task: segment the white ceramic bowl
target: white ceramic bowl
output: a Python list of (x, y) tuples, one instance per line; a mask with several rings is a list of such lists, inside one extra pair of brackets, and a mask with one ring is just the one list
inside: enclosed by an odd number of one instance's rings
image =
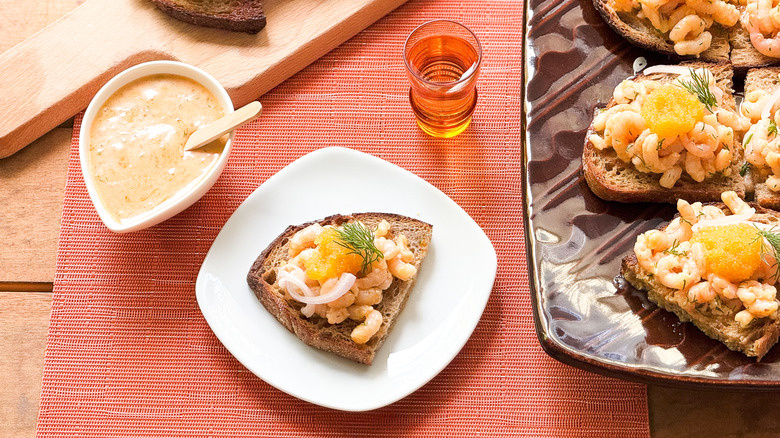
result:
[(153, 61), (137, 65), (122, 72), (106, 83), (96, 94), (87, 108), (81, 126), (79, 137), (79, 151), (81, 168), (89, 195), (101, 219), (110, 230), (120, 233), (135, 231), (155, 225), (174, 216), (193, 204), (205, 194), (216, 181), (223, 170), (231, 151), (233, 134), (231, 133), (225, 147), (215, 163), (206, 174), (190, 183), (174, 195), (153, 209), (140, 215), (119, 221), (107, 210), (98, 195), (88, 160), (91, 127), (98, 110), (110, 96), (123, 86), (137, 79), (156, 74), (171, 74), (187, 77), (203, 85), (214, 95), (223, 107), (225, 114), (233, 112), (233, 103), (223, 86), (213, 77), (199, 68), (184, 63), (172, 61)]

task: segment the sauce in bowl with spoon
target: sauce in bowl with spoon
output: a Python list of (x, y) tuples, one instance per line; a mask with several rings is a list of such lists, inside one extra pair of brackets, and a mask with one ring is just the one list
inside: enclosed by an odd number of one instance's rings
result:
[(155, 74), (134, 80), (113, 93), (98, 110), (91, 127), (88, 159), (96, 190), (107, 211), (118, 220), (132, 218), (152, 210), (195, 181), (204, 177), (215, 164), (223, 151), (228, 137), (224, 136), (203, 147), (190, 151), (184, 151), (184, 145), (193, 131), (225, 115), (224, 108), (210, 91), (194, 80), (173, 74)]

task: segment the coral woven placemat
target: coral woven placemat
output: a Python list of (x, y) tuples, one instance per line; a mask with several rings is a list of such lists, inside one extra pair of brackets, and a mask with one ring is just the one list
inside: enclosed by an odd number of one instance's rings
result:
[[(534, 332), (522, 219), (521, 64), (522, 1), (516, 0), (412, 0), (261, 98), (264, 108), (262, 117), (237, 133), (232, 157), (216, 185), (193, 207), (156, 227), (125, 235), (113, 234), (102, 225), (88, 197), (79, 168), (75, 127), (64, 205), (38, 427), (38, 436), (359, 436), (515, 436), (560, 437), (649, 436), (645, 387), (588, 373), (558, 363), (542, 352)], [(500, 264), (490, 300), (476, 331), (459, 355), (432, 381), (403, 400), (369, 413), (346, 413), (315, 406), (278, 391), (249, 372), (218, 341), (203, 318), (195, 299), (195, 282), (199, 267), (221, 227), (250, 193), (289, 162), (326, 145), (358, 149), (394, 163), (426, 179), (461, 205), (483, 228), (495, 246)], [(484, 53), (477, 108), (471, 128), (453, 140), (434, 140), (417, 129), (408, 102), (408, 84), (400, 57), (404, 39), (419, 23), (436, 18), (450, 18), (468, 25), (482, 41)]]

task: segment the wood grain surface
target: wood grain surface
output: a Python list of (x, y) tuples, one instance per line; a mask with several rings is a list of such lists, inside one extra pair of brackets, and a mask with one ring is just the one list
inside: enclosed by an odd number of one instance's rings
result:
[(246, 105), (400, 5), (407, 0), (263, 0), (268, 25), (256, 35), (201, 27), (178, 21), (162, 13), (151, 2), (142, 0), (89, 0), (59, 20), (0, 55), (0, 106), (15, 109), (0, 120), (0, 157), (9, 156), (85, 108), (96, 91), (114, 75), (135, 64), (160, 59), (179, 60), (199, 67), (211, 74), (225, 86), (236, 107)]
[(4, 242), (4, 251), (0, 251), (0, 283), (7, 283), (5, 289), (26, 290), (50, 290), (54, 278), (56, 259), (56, 251), (72, 132), (72, 128), (56, 128), (28, 147), (13, 156), (0, 161), (0, 205), (6, 207), (0, 209), (0, 241)]
[[(71, 134), (71, 129), (64, 127), (55, 130), (11, 158), (0, 159), (0, 201), (3, 205), (0, 230), (0, 240), (5, 244), (0, 260), (0, 411), (0, 437), (35, 437), (40, 396), (43, 362), (51, 304), (51, 293), (20, 292), (23, 290), (51, 290), (55, 266), (58, 234)], [(762, 438), (780, 436), (780, 423), (769, 413), (780, 407), (780, 400), (771, 393), (696, 391), (650, 386), (648, 390), (651, 435), (655, 438), (740, 437)], [(81, 4), (84, 0), (0, 0), (0, 52), (7, 50)]]
[(0, 49), (0, 53), (4, 52), (60, 18), (84, 2), (86, 0), (0, 0)]
[[(35, 437), (41, 389), (41, 381), (52, 296), (51, 291), (55, 267), (57, 243), (71, 133), (72, 129), (65, 127), (56, 129), (31, 145), (29, 149), (10, 159), (0, 160), (0, 212), (0, 237), (5, 249), (0, 256), (0, 366), (0, 437)], [(45, 27), (81, 4), (84, 0), (0, 0), (0, 53), (4, 52)], [(18, 292), (22, 290), (48, 290), (44, 293)], [(33, 218), (26, 217), (32, 211)]]

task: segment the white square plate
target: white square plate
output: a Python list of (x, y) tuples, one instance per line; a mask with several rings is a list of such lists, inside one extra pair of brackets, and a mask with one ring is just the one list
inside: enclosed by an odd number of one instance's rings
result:
[[(315, 404), (344, 411), (365, 411), (385, 406), (410, 394), (438, 374), (457, 354), (469, 338), (481, 316), (491, 292), (497, 268), (496, 252), (485, 233), (464, 210), (438, 189), (410, 172), (376, 157), (348, 149), (335, 147), (317, 150), (295, 161), (270, 178), (245, 200), (223, 227), (206, 257), (197, 278), (196, 295), (201, 311), (214, 333), (230, 352), (253, 373), (281, 391)], [(247, 284), (246, 275), (257, 256), (288, 226), (320, 219), (336, 213), (347, 214), (359, 212), (391, 212), (423, 220), (433, 225), (433, 235), (428, 254), (421, 267), (418, 280), (406, 307), (370, 367), (307, 346), (266, 311)]]

